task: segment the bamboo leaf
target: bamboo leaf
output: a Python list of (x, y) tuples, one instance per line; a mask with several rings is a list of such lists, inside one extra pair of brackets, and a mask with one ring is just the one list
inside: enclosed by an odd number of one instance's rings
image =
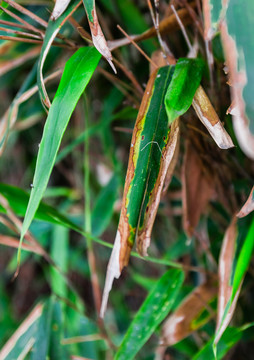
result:
[(207, 311), (207, 309), (215, 298), (217, 294), (217, 286), (215, 278), (211, 278), (203, 284), (195, 289), (186, 297), (173, 314), (171, 314), (165, 322), (162, 329), (161, 343), (170, 346), (180, 341), (202, 326), (209, 321), (213, 314), (212, 312)]
[(246, 216), (251, 212), (254, 210), (254, 187), (253, 187), (249, 196), (243, 207), (242, 207), (240, 211), (237, 215), (237, 217), (241, 218)]
[(59, 18), (66, 9), (68, 6), (71, 0), (56, 0), (55, 5), (53, 11), (51, 15), (51, 19), (55, 20)]
[[(16, 215), (24, 217), (26, 212), (27, 207), (29, 200), (29, 194), (21, 189), (7, 184), (0, 183), (0, 194), (4, 196), (7, 200), (9, 205)], [(42, 202), (41, 202), (34, 216), (35, 219), (61, 225), (75, 230), (80, 232), (80, 229), (71, 221), (67, 217), (63, 215), (54, 208)], [(6, 209), (0, 206), (0, 213), (6, 213)]]
[(149, 338), (156, 328), (169, 312), (173, 305), (184, 279), (184, 275), (182, 271), (178, 269), (171, 269), (164, 274), (156, 284), (149, 294), (134, 318), (116, 354), (114, 359), (117, 360), (133, 359), (139, 350)]
[(0, 351), (0, 358), (7, 360), (20, 359), (24, 359), (28, 353), (29, 353), (35, 342), (35, 337), (37, 330), (38, 323), (41, 316), (43, 309), (43, 304), (38, 304), (24, 320), (16, 331), (10, 338)]
[[(225, 235), (223, 243), (222, 252), (220, 258), (220, 292), (218, 320), (216, 334), (213, 347), (215, 354), (217, 350), (217, 345), (222, 335), (232, 318), (243, 280), (246, 272), (248, 268), (253, 251), (254, 245), (254, 222), (252, 217), (250, 224), (250, 216), (238, 220), (236, 226), (236, 219), (233, 220)], [(230, 274), (224, 274), (224, 271), (228, 272)]]
[(231, 96), (234, 106), (230, 113), (233, 115), (233, 124), (235, 133), (240, 146), (245, 154), (252, 159), (254, 159), (254, 107), (253, 92), (254, 90), (253, 79), (254, 39), (254, 35), (252, 30), (253, 26), (253, 20), (252, 15), (254, 11), (254, 2), (251, 0), (246, 0), (243, 8), (237, 0), (229, 0), (225, 12), (224, 20), (221, 25), (221, 36), (229, 74)]
[(200, 120), (207, 129), (210, 134), (218, 146), (222, 149), (227, 149), (235, 146), (234, 145), (229, 135), (223, 126), (220, 120), (209, 99), (201, 86), (199, 86), (195, 94), (192, 105), (196, 113)]
[(57, 4), (61, 5), (61, 0), (56, 4), (57, 10), (53, 16), (54, 10), (48, 24), (43, 43), (38, 63), (37, 78), (37, 82), (39, 90), (39, 94), (43, 105), (47, 110), (51, 107), (51, 103), (46, 90), (43, 77), (43, 69), (45, 61), (51, 46), (55, 38), (63, 25), (79, 5), (79, 0), (74, 0), (70, 5), (64, 13), (60, 15), (59, 9)]
[(56, 94), (45, 124), (42, 138), (39, 149), (32, 189), (21, 233), (21, 242), (30, 225), (44, 193), (52, 170), (54, 165), (59, 147), (66, 128), (72, 113), (81, 95), (85, 89), (100, 59), (100, 55), (95, 48), (91, 48), (83, 47), (78, 50), (67, 62)]
[(106, 59), (112, 68), (115, 73), (117, 72), (115, 67), (112, 61), (112, 56), (101, 28), (98, 19), (95, 4), (95, 0), (83, 0), (84, 6), (86, 11), (89, 24), (92, 36), (93, 43), (96, 48)]
[[(191, 59), (181, 59), (175, 67), (164, 66), (153, 72), (148, 82), (133, 132), (129, 157), (129, 161), (126, 178), (121, 213), (115, 242), (108, 266), (101, 310), (101, 317), (104, 314), (108, 296), (114, 279), (119, 277), (124, 266), (128, 264), (130, 253), (136, 237), (138, 250), (142, 256), (147, 255), (147, 249), (150, 243), (151, 232), (159, 204), (164, 182), (177, 145), (179, 128), (177, 118), (189, 109), (196, 90), (201, 80), (202, 70), (202, 62)], [(167, 127), (175, 121), (171, 129)]]

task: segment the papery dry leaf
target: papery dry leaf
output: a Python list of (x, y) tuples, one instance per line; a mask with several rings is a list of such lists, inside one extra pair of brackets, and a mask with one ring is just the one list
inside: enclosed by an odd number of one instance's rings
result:
[(60, 17), (65, 10), (69, 4), (71, 0), (56, 0), (55, 5), (53, 11), (51, 15), (51, 19), (55, 20)]
[(213, 180), (210, 175), (204, 172), (200, 158), (198, 154), (192, 145), (190, 141), (188, 141), (187, 144), (183, 167), (182, 174), (182, 179), (183, 193), (182, 197), (183, 205), (183, 225), (184, 229), (189, 236), (192, 236), (195, 229), (199, 222), (200, 216), (204, 212), (207, 205), (209, 201), (213, 196), (214, 190), (214, 184)]
[(207, 129), (210, 134), (218, 146), (222, 149), (226, 149), (234, 147), (232, 140), (227, 132), (224, 128), (219, 118), (210, 101), (205, 92), (200, 85), (195, 94), (192, 105), (196, 113), (200, 120)]
[(230, 283), (232, 268), (233, 263), (235, 255), (235, 244), (237, 236), (236, 217), (234, 217), (231, 223), (226, 232), (224, 237), (220, 254), (219, 263), (219, 282), (218, 303), (217, 324), (216, 331), (215, 344), (217, 344), (223, 333), (229, 324), (232, 318), (236, 306), (237, 300), (242, 286), (240, 286), (230, 307), (225, 317), (223, 317), (226, 307), (228, 303), (231, 298), (232, 292), (232, 287)]
[(246, 216), (251, 212), (254, 210), (254, 185), (249, 196), (247, 200), (237, 215), (238, 218), (241, 218)]
[[(254, 159), (254, 135), (250, 132), (249, 125), (249, 121), (246, 116), (245, 111), (245, 103), (243, 97), (243, 90), (247, 82), (246, 65), (244, 58), (245, 54), (243, 52), (239, 54), (236, 44), (236, 40), (231, 37), (228, 31), (228, 29), (225, 19), (221, 24), (220, 28), (221, 32), (221, 37), (226, 57), (226, 62), (229, 74), (230, 87), (232, 100), (234, 104), (234, 108), (229, 112), (233, 117), (233, 123), (234, 131), (240, 146), (243, 151), (249, 158)], [(224, 1), (225, 5), (227, 5), (228, 1)]]
[[(179, 306), (175, 312), (168, 317), (163, 326), (160, 344), (169, 346), (175, 344), (183, 339), (189, 335), (194, 331), (203, 325), (214, 315), (213, 311), (209, 314), (210, 309), (209, 304), (216, 296), (217, 292), (217, 283), (215, 278), (211, 278), (203, 284), (198, 287), (187, 296)], [(198, 321), (199, 317), (204, 310), (208, 310), (208, 314), (205, 318)]]

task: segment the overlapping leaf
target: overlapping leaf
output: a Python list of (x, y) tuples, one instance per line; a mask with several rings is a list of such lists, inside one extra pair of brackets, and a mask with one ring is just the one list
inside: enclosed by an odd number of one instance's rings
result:
[[(151, 76), (146, 88), (133, 133), (130, 151), (121, 212), (117, 234), (108, 267), (101, 314), (104, 314), (108, 296), (114, 279), (119, 277), (124, 266), (128, 264), (130, 252), (136, 238), (138, 251), (143, 255), (147, 255), (147, 249), (150, 243), (151, 232), (159, 204), (164, 182), (177, 145), (179, 128), (177, 118), (187, 111), (192, 102), (196, 90), (201, 80), (202, 72), (202, 64), (199, 60), (189, 59), (180, 59), (175, 68), (167, 66), (158, 69)], [(167, 127), (173, 123), (171, 130)]]
[(250, 214), (247, 218), (239, 219), (236, 224), (236, 218), (234, 218), (225, 235), (220, 257), (219, 272), (219, 277), (220, 283), (219, 287), (218, 310), (217, 329), (214, 344), (214, 352), (216, 353), (217, 349), (217, 345), (222, 335), (232, 318), (243, 280), (246, 272), (248, 268), (253, 251), (254, 245), (254, 222)]
[(93, 43), (96, 48), (106, 59), (116, 74), (116, 70), (114, 65), (112, 61), (112, 56), (101, 28), (98, 19), (95, 4), (95, 0), (83, 0), (83, 1), (87, 15), (88, 20), (91, 31)]

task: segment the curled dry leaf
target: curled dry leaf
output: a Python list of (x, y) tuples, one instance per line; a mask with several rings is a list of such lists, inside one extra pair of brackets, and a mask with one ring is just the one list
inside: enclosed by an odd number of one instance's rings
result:
[(233, 125), (236, 136), (240, 146), (245, 154), (252, 159), (254, 159), (254, 127), (253, 116), (254, 112), (253, 93), (253, 84), (252, 77), (253, 71), (252, 67), (253, 63), (254, 40), (253, 33), (253, 20), (254, 2), (251, 0), (247, 0), (243, 7), (240, 2), (233, 0), (224, 0), (224, 5), (226, 8), (225, 17), (220, 26), (222, 42), (226, 58), (226, 64), (228, 69), (231, 94), (232, 100), (235, 106), (230, 112), (233, 116)]
[(116, 69), (112, 61), (112, 55), (109, 48), (101, 28), (98, 19), (95, 6), (95, 0), (83, 0), (83, 1), (87, 15), (88, 20), (91, 31), (93, 44), (96, 48), (108, 62), (115, 73), (117, 73)]
[(232, 275), (232, 268), (235, 255), (235, 245), (237, 236), (236, 217), (234, 217), (231, 223), (226, 232), (224, 237), (219, 260), (219, 281), (218, 304), (217, 324), (216, 331), (215, 344), (217, 344), (232, 318), (234, 312), (238, 297), (240, 292), (241, 286), (239, 288), (233, 300), (230, 305), (225, 315), (226, 308), (231, 298), (232, 294), (232, 284), (230, 284), (230, 280)]
[(241, 209), (237, 215), (237, 217), (241, 218), (246, 216), (251, 212), (254, 210), (254, 187), (253, 187), (249, 196), (243, 207)]
[(232, 140), (227, 132), (224, 128), (217, 114), (205, 92), (201, 86), (199, 86), (195, 94), (192, 105), (196, 113), (200, 120), (207, 129), (210, 134), (218, 146), (222, 149), (226, 149), (234, 147)]
[(53, 11), (51, 15), (51, 19), (54, 20), (55, 20), (61, 16), (64, 11), (65, 11), (71, 0), (56, 0), (55, 5)]
[(182, 198), (183, 204), (183, 226), (188, 236), (192, 236), (195, 229), (199, 222), (200, 217), (205, 210), (209, 201), (213, 197), (214, 191), (214, 182), (210, 175), (204, 169), (199, 155), (194, 148), (190, 141), (188, 141), (183, 166), (182, 174), (183, 194)]
[(217, 282), (215, 277), (209, 279), (203, 284), (198, 287), (187, 296), (179, 306), (175, 312), (168, 317), (164, 324), (162, 329), (161, 342), (159, 342), (163, 345), (171, 345), (175, 344), (183, 339), (202, 326), (207, 322), (214, 316), (214, 313), (209, 305), (213, 299), (215, 299), (217, 292)]

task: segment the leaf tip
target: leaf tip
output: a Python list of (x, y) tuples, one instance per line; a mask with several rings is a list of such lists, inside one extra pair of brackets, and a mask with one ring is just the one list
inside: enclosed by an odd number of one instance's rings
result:
[(119, 278), (121, 273), (119, 260), (121, 244), (121, 236), (119, 231), (117, 231), (117, 232), (114, 245), (109, 262), (107, 269), (106, 279), (103, 294), (102, 303), (100, 311), (100, 317), (103, 319), (106, 311), (109, 294), (112, 288), (112, 285), (115, 278)]

